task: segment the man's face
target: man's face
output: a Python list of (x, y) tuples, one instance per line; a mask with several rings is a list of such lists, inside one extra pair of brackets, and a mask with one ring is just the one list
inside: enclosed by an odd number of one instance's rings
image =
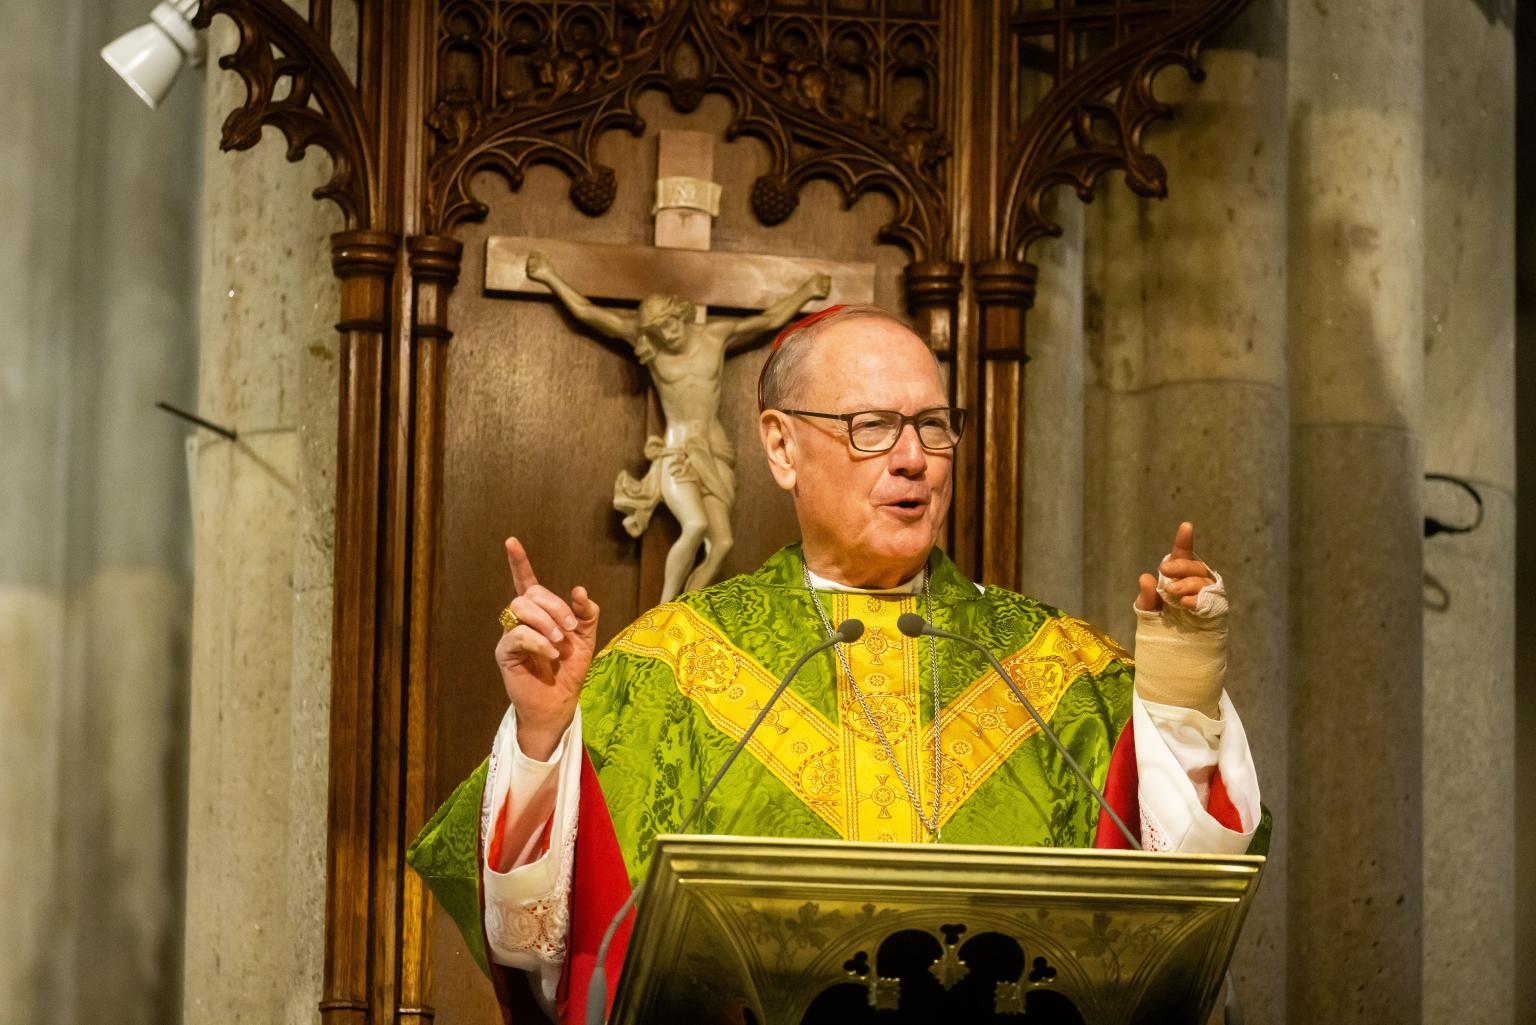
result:
[[(905, 425), (893, 448), (880, 454), (853, 450), (843, 422), (815, 418), (785, 417), (784, 459), (771, 459), (777, 481), (793, 493), (808, 562), (814, 571), (852, 586), (889, 587), (909, 578), (920, 568), (943, 529), (951, 498), (953, 450), (925, 450), (912, 425)], [(791, 405), (804, 410), (839, 414), (871, 409), (895, 410), (907, 414), (950, 404), (933, 356), (917, 335), (895, 323), (872, 317), (837, 322), (806, 343), (813, 346), (802, 366)]]

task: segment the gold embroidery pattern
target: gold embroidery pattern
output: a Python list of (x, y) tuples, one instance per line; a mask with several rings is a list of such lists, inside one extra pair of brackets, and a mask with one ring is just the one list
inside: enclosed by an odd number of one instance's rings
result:
[[(990, 669), (943, 709), (939, 725), (943, 742), (941, 769), (941, 823), (947, 820), (1018, 746), (1038, 731), (1038, 725), (996, 672)], [(1057, 616), (1048, 620), (1021, 650), (1001, 660), (1044, 720), (1050, 721), (1063, 694), (1081, 676), (1100, 674), (1115, 660), (1131, 664), (1126, 652), (1079, 620)], [(932, 763), (922, 777), (924, 801), (932, 801)], [(933, 726), (924, 733), (921, 750), (932, 751)]]
[[(838, 709), (848, 831), (843, 835), (849, 840), (877, 840), (886, 835), (908, 843), (927, 839), (927, 832), (904, 787), (891, 766), (887, 752), (870, 718), (881, 728), (909, 784), (917, 788), (920, 773), (932, 774), (931, 730), (928, 737), (929, 752), (919, 751), (922, 691), (918, 642), (900, 633), (895, 624), (901, 614), (917, 609), (916, 597), (853, 596), (839, 593), (831, 595), (830, 617), (834, 623), (856, 615), (865, 620), (864, 638), (844, 650), (854, 678), (851, 682), (838, 662)], [(854, 687), (861, 691), (870, 710), (867, 715)]]
[[(839, 663), (837, 726), (792, 691), (786, 691), (747, 747), (753, 755), (844, 839), (912, 842), (927, 839), (926, 833)], [(685, 604), (670, 603), (652, 610), (616, 637), (607, 647), (662, 661), (672, 670), (679, 690), (702, 709), (711, 723), (732, 739), (740, 739), (779, 681)], [(904, 772), (928, 808), (933, 800), (933, 724), (921, 731), (920, 646), (894, 628), (900, 613), (915, 609), (915, 598), (860, 598), (856, 610), (849, 595), (832, 595), (834, 623), (856, 614), (866, 621), (866, 638), (848, 648), (849, 663)], [(1039, 729), (996, 672), (988, 670), (941, 711), (941, 822), (946, 821), (1017, 747)], [(1022, 649), (1002, 660), (1043, 717), (1049, 721), (1067, 688), (1082, 676), (1099, 674), (1115, 659), (1130, 665), (1128, 654), (1077, 619), (1049, 618)]]
[[(702, 708), (711, 723), (734, 740), (738, 741), (776, 688), (778, 680), (728, 641), (713, 626), (683, 604), (671, 603), (655, 608), (610, 641), (609, 648), (659, 660), (672, 669), (679, 691)], [(842, 836), (845, 831), (837, 730), (792, 690), (784, 692), (747, 748), (814, 812)]]

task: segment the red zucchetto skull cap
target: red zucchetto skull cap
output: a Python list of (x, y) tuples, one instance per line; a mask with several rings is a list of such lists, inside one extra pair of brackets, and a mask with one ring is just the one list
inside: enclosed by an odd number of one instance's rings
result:
[(777, 352), (790, 335), (823, 319), (832, 314), (847, 308), (846, 304), (834, 304), (796, 320), (781, 330), (775, 337), (771, 345), (770, 353), (761, 370), (757, 387), (757, 394), (760, 413), (764, 411), (763, 386), (768, 368), (771, 364)]

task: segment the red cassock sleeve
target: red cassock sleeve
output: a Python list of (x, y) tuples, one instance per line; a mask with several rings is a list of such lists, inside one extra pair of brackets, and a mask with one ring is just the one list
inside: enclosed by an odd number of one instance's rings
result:
[[(566, 961), (557, 999), (561, 1024), (582, 1025), (586, 1019), (588, 988), (606, 927), (631, 892), (627, 870), (596, 773), (587, 755), (583, 750), (577, 833)], [(606, 958), (608, 1000), (610, 1008), (631, 934), (633, 911), (617, 929)]]
[[(1109, 806), (1117, 812), (1133, 834), (1140, 834), (1139, 784), (1133, 722), (1128, 721), (1114, 747), (1104, 786), (1104, 795)], [(1233, 831), (1242, 831), (1241, 818), (1235, 805), (1230, 799), (1218, 769), (1212, 779), (1206, 810), (1224, 827)], [(1110, 817), (1101, 810), (1097, 826), (1095, 847), (1103, 849), (1128, 849), (1129, 845)]]
[[(628, 874), (596, 773), (586, 752), (582, 753), (580, 792), (565, 965), (556, 996), (560, 1025), (582, 1025), (585, 1021), (588, 987), (606, 926), (630, 893)], [(533, 996), (528, 973), (491, 962), (492, 982), (506, 1025), (544, 1025), (549, 1020)], [(608, 1000), (611, 1007), (631, 930), (632, 916), (617, 929), (607, 957)], [(499, 856), (501, 825), (499, 817), (488, 846), (493, 862)]]

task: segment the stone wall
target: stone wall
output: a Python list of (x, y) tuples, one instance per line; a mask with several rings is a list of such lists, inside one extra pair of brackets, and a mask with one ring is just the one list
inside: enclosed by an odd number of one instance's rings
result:
[[(1065, 236), (1037, 247), (1042, 296), (1029, 321), (1025, 588), (1129, 636), (1136, 575), (1166, 551), (1176, 521), (1194, 519), (1200, 550), (1225, 573), (1234, 601), (1230, 685), (1251, 739), (1276, 827), (1270, 865), (1233, 969), (1249, 1021), (1511, 1021), (1513, 1014), (1513, 884), (1513, 576), (1513, 40), (1507, 11), (1471, 0), (1391, 0), (1329, 5), (1257, 0), (1206, 49), (1204, 85), (1170, 68), (1157, 83), (1177, 115), (1147, 133), (1148, 148), (1169, 166), (1170, 199), (1142, 201), (1111, 180), (1082, 214), (1059, 192)], [(1422, 514), (1463, 521), (1471, 512), (1456, 490), (1421, 484), (1424, 469), (1473, 479), (1489, 509), (1478, 533), (1422, 539)]]
[(1425, 6), (1420, 0), (1389, 0), (1357, 5), (1295, 5), (1290, 12), (1290, 324), (1293, 418), (1292, 638), (1294, 655), (1290, 769), (1293, 855), (1289, 917), (1289, 1013), (1299, 1020), (1420, 1021), (1422, 1002), (1422, 745), (1418, 736), (1423, 704), (1421, 477), (1423, 461), (1423, 74)]
[[(1427, 3), (1424, 85), (1424, 469), (1471, 481), (1485, 502), (1483, 526), (1467, 535), (1442, 534), (1424, 541), (1423, 874), (1423, 1021), (1526, 1021), (1515, 1013), (1515, 837), (1509, 810), (1514, 806), (1515, 696), (1514, 548), (1515, 544), (1514, 223), (1515, 54), (1508, 13), (1470, 3)], [(1473, 522), (1474, 503), (1453, 485), (1426, 483), (1424, 512), (1452, 525)]]
[(7, 100), (0, 150), (0, 299), (9, 327), (0, 338), (0, 794), (0, 873), (7, 899), (0, 934), (0, 1019), (37, 1025), (107, 1021), (145, 1024), (175, 1021), (180, 1000), (190, 549), (184, 425), (153, 408), (156, 399), (192, 406), (196, 368), (195, 217), (199, 167), (199, 99), (195, 75), (155, 113), (146, 108), (96, 56), (100, 45), (146, 18), (142, 2), (61, 2), (8, 6), (0, 72)]
[[(211, 73), (206, 96), (199, 401), (207, 416), (238, 428), (239, 442), (204, 436), (195, 452), (195, 615), (193, 620), (184, 1021), (188, 1024), (313, 1022), (320, 1004), (323, 933), (337, 380), (337, 291), (329, 260), (329, 236), (342, 227), (339, 212), (309, 195), (330, 176), (327, 159), (316, 152), (295, 167), (275, 136), (248, 152), (228, 154), (216, 150), (220, 123), (245, 95), (233, 73)], [(209, 31), (210, 54), (230, 52), (236, 40), (232, 24), (219, 18)]]

